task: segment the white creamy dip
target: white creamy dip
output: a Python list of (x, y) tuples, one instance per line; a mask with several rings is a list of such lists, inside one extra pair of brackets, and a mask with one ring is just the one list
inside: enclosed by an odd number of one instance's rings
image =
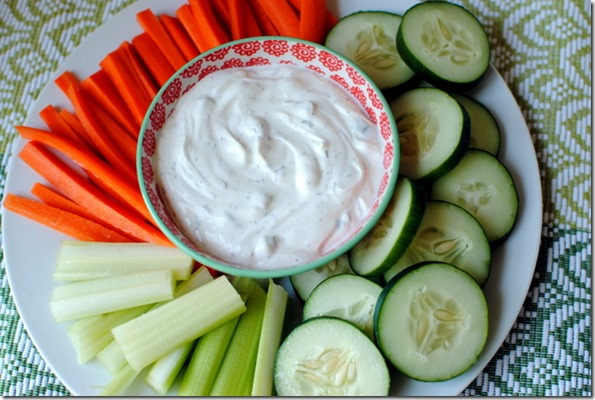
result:
[(288, 65), (276, 65), (228, 69), (210, 74), (180, 98), (179, 102), (157, 137), (156, 162), (156, 180), (164, 189), (167, 203), (177, 224), (197, 247), (228, 263), (244, 268), (257, 269), (279, 269), (307, 262), (327, 253), (346, 241), (367, 215), (375, 199), (382, 173), (382, 148), (378, 130), (361, 108), (343, 88), (307, 68)]

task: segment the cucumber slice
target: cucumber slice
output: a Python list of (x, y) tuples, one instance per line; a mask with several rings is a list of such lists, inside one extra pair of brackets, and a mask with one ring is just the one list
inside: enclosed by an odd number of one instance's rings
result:
[(290, 276), (290, 281), (294, 290), (301, 300), (305, 301), (316, 286), (328, 277), (340, 274), (347, 273), (355, 274), (351, 267), (348, 257), (344, 254), (324, 265), (318, 268)]
[(335, 317), (317, 317), (305, 321), (294, 328), (280, 346), (276, 359), (274, 380), (276, 391), (279, 396), (387, 396), (389, 392), (390, 378), (387, 364), (374, 342), (352, 323)]
[(398, 261), (413, 239), (422, 219), (426, 201), (425, 192), (418, 184), (409, 178), (401, 175), (398, 178), (393, 195), (381, 219), (362, 241), (352, 248), (348, 254), (350, 264), (355, 273), (365, 276), (377, 276), (382, 274)]
[(329, 32), (325, 40), (326, 46), (342, 54), (353, 62), (369, 75), (376, 85), (382, 90), (396, 87), (409, 81), (415, 74), (402, 59), (396, 48), (396, 34), (401, 22), (401, 15), (382, 11), (361, 11), (342, 17)]
[(485, 296), (481, 288), (469, 274), (447, 263), (424, 263), (415, 266), (398, 275), (386, 285), (378, 301), (375, 314), (375, 334), (378, 345), (382, 352), (393, 365), (404, 374), (414, 379), (424, 381), (443, 381), (462, 374), (473, 365), (484, 348), (488, 333), (488, 308)]
[(471, 130), (469, 147), (484, 150), (497, 157), (499, 152), (501, 141), (501, 133), (499, 125), (496, 119), (487, 107), (477, 100), (465, 94), (459, 93), (449, 93), (463, 106), (470, 116), (470, 126)]
[(400, 272), (417, 263), (431, 261), (450, 263), (467, 272), (482, 286), (488, 278), (491, 266), (491, 250), (489, 241), (479, 222), (468, 212), (459, 206), (448, 202), (432, 200), (428, 201), (422, 221), (415, 237), (405, 253), (394, 266), (384, 273), (384, 277), (387, 282)]
[(482, 150), (470, 149), (456, 167), (442, 178), (434, 182), (431, 191), (432, 198), (451, 202), (460, 205), (476, 217), (483, 227), (490, 242), (494, 245), (500, 243), (510, 234), (517, 218), (519, 203), (519, 196), (513, 179), (506, 166), (494, 156)]
[(413, 179), (431, 181), (443, 175), (454, 167), (461, 159), (468, 147), (470, 136), (470, 124), (469, 115), (459, 102), (443, 90), (429, 87), (421, 87), (407, 91), (390, 102), (390, 106), (397, 124), (401, 152), (400, 173)]
[(304, 320), (320, 316), (332, 316), (344, 319), (351, 322), (373, 339), (373, 317), (375, 305), (382, 290), (381, 286), (363, 277), (352, 274), (342, 274), (330, 277), (319, 284), (311, 293), (304, 305), (303, 316)]
[(490, 45), (486, 31), (474, 15), (461, 6), (444, 1), (427, 1), (415, 5), (404, 13), (396, 38), (397, 49), (409, 67), (434, 86), (448, 90), (461, 91), (469, 90), (479, 82), (489, 67), (490, 59)]

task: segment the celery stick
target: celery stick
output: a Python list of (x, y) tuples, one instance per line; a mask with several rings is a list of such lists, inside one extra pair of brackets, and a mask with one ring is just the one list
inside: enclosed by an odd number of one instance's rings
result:
[[(163, 395), (166, 393), (178, 374), (188, 355), (197, 341), (193, 341), (183, 345), (155, 362), (146, 376), (146, 383), (150, 386), (159, 394)], [(175, 298), (179, 297), (213, 280), (212, 275), (206, 267), (202, 266), (193, 273), (188, 280), (182, 282), (176, 287), (175, 294)]]
[(174, 293), (174, 297), (176, 298), (188, 293), (193, 290), (213, 280), (212, 276), (208, 269), (204, 266), (201, 266), (190, 275), (188, 279), (181, 282), (176, 286)]
[(150, 305), (144, 305), (109, 313), (85, 318), (78, 320), (69, 327), (67, 333), (77, 354), (77, 357), (80, 364), (86, 363), (101, 352), (113, 341), (112, 328), (120, 324), (136, 317), (149, 310)]
[(77, 282), (65, 284), (54, 288), (49, 306), (54, 318), (58, 322), (62, 322), (115, 311), (119, 310), (166, 300), (173, 298), (175, 282), (171, 270), (158, 270), (152, 271)]
[(239, 294), (224, 275), (211, 281), (186, 294), (112, 329), (112, 333), (119, 344), (128, 362), (134, 369), (139, 370), (159, 359), (183, 344), (189, 342), (246, 311), (246, 307)]
[(112, 341), (100, 351), (97, 355), (97, 359), (101, 364), (111, 375), (115, 375), (120, 371), (123, 366), (127, 364), (126, 359), (118, 343), (114, 340), (112, 335)]
[(145, 382), (157, 393), (160, 395), (165, 395), (174, 381), (187, 358), (197, 341), (192, 341), (181, 346), (158, 360), (153, 364), (145, 378)]
[(193, 352), (187, 369), (183, 376), (181, 384), (177, 394), (180, 396), (209, 396), (212, 386), (238, 321), (240, 317), (236, 317), (199, 338), (196, 346)]
[(129, 387), (139, 374), (139, 371), (137, 371), (132, 368), (126, 363), (123, 368), (115, 375), (112, 378), (108, 384), (104, 387), (100, 393), (100, 396), (119, 396)]
[[(107, 369), (109, 373), (113, 375), (119, 371), (126, 362), (124, 355), (118, 344), (114, 339), (111, 333), (111, 329), (116, 326), (153, 308), (166, 303), (164, 302), (153, 305), (139, 307), (142, 311), (133, 316), (109, 327), (105, 340), (109, 340), (109, 344), (102, 343), (103, 349), (96, 354), (98, 361)], [(214, 279), (206, 267), (202, 266), (193, 272), (189, 279), (181, 282), (176, 287), (174, 293), (174, 298), (179, 297), (200, 286)], [(91, 335), (98, 329), (91, 328), (89, 341), (95, 336)], [(173, 369), (170, 373), (176, 373)], [(128, 310), (122, 310), (121, 312), (125, 312)], [(172, 362), (170, 366), (175, 366)], [(112, 314), (107, 314), (106, 317)], [(89, 346), (93, 345), (90, 342)]]
[(247, 310), (240, 318), (216, 377), (210, 396), (249, 396), (251, 393), (256, 357), (266, 301), (266, 293), (253, 279), (242, 277), (235, 277), (233, 282), (238, 292), (247, 294), (246, 306)]
[(273, 385), (274, 363), (277, 351), (280, 346), (288, 301), (288, 294), (282, 286), (275, 284), (271, 279), (269, 282), (262, 326), (259, 342), (251, 396), (273, 396)]
[(53, 277), (56, 281), (69, 281), (102, 278), (110, 276), (162, 269), (173, 269), (175, 280), (185, 280), (190, 276), (194, 263), (193, 259), (182, 251), (174, 247), (167, 247), (149, 243), (123, 243), (91, 242), (67, 240), (62, 242), (59, 250)]

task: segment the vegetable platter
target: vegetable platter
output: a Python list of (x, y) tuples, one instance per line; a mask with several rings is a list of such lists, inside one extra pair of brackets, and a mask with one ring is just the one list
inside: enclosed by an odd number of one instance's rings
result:
[[(427, 383), (408, 378), (398, 373), (392, 374), (390, 394), (397, 396), (432, 396), (459, 395), (486, 366), (502, 344), (518, 315), (532, 279), (540, 242), (541, 218), (541, 189), (536, 157), (527, 127), (517, 104), (503, 79), (491, 65), (478, 85), (468, 93), (492, 111), (501, 128), (502, 142), (498, 158), (507, 165), (515, 182), (519, 197), (518, 217), (511, 235), (493, 253), (491, 273), (483, 287), (490, 312), (487, 342), (475, 364), (463, 374), (452, 379), (436, 383)], [(2, 220), (3, 244), (8, 276), (14, 299), (25, 326), (38, 350), (63, 384), (75, 395), (96, 396), (110, 379), (110, 374), (95, 361), (80, 365), (67, 333), (68, 324), (55, 323), (48, 306), (54, 288), (57, 284), (52, 277), (61, 242), (69, 237), (13, 213), (4, 213)], [(94, 73), (102, 59), (121, 44), (142, 32), (135, 20), (138, 13), (149, 8), (156, 14), (172, 14), (183, 4), (183, 0), (162, 1), (156, 0), (141, 0), (123, 10), (90, 35), (65, 61), (55, 73), (54, 78), (66, 71), (71, 71), (82, 78)], [(13, 156), (6, 183), (6, 192), (26, 195), (40, 177), (21, 160)], [(38, 114), (49, 104), (68, 109), (70, 102), (51, 81), (40, 94), (24, 125), (36, 127), (44, 125)], [(414, 5), (414, 1), (369, 0), (365, 3), (365, 10), (382, 10), (401, 14)], [(360, 0), (329, 0), (327, 4), (330, 11), (338, 18), (364, 9)], [(294, 299), (290, 311), (292, 319), (299, 320), (302, 309), (287, 277), (279, 280)], [(156, 394), (141, 380), (136, 380), (127, 390), (125, 395), (152, 395)], [(15, 155), (24, 147), (25, 140), (19, 138), (12, 149)]]

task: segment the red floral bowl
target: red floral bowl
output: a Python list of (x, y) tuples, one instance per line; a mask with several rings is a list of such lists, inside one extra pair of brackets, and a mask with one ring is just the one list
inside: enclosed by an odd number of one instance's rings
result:
[[(397, 177), (400, 156), (396, 125), (389, 106), (380, 91), (367, 75), (343, 56), (319, 44), (286, 37), (258, 37), (231, 42), (203, 53), (178, 70), (161, 89), (149, 107), (140, 131), (137, 159), (137, 166), (141, 191), (148, 208), (160, 228), (172, 243), (201, 263), (226, 274), (248, 276), (256, 278), (272, 278), (292, 275), (322, 266), (346, 252), (363, 238), (379, 220), (392, 195)], [(160, 130), (174, 110), (179, 99), (203, 78), (215, 71), (252, 66), (256, 67), (277, 64), (290, 64), (307, 68), (325, 77), (344, 88), (362, 108), (370, 121), (378, 127), (383, 154), (382, 167), (383, 173), (374, 203), (365, 219), (347, 240), (314, 260), (273, 270), (269, 269), (252, 269), (231, 264), (211, 255), (187, 237), (178, 226), (165, 200), (167, 195), (157, 181), (155, 155)]]

